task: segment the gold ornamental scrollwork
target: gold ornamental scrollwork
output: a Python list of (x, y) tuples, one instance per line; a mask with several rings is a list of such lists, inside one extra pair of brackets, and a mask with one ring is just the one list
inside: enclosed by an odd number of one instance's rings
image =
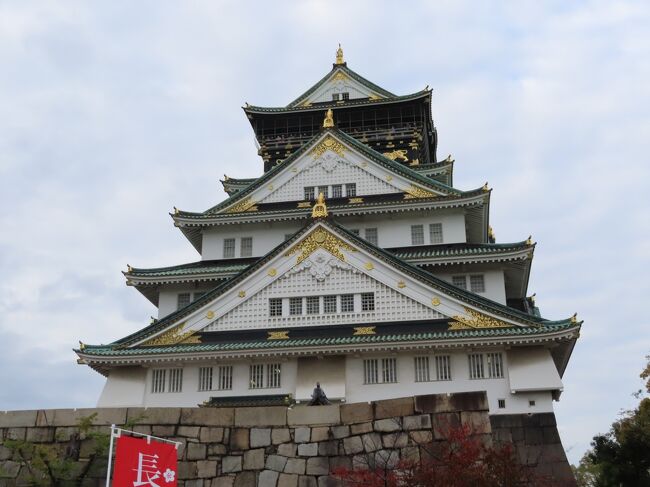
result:
[(242, 201), (227, 209), (225, 213), (238, 213), (248, 211), (257, 211), (256, 202), (251, 198), (247, 198)]
[(159, 346), (170, 345), (180, 343), (200, 343), (200, 337), (194, 336), (194, 331), (183, 332), (186, 323), (184, 322), (149, 340), (144, 343), (143, 346)]
[(464, 308), (468, 316), (455, 315), (449, 323), (449, 330), (481, 329), (500, 328), (505, 328), (512, 327), (513, 325), (489, 316), (466, 307)]
[(344, 156), (347, 150), (347, 148), (333, 137), (329, 135), (319, 143), (311, 152), (312, 157), (315, 159), (323, 155), (326, 151), (330, 150), (334, 152), (341, 157), (345, 157)]
[(289, 339), (289, 331), (267, 331), (268, 335), (267, 340), (284, 340)]
[(412, 185), (406, 189), (404, 199), (425, 198), (436, 197), (437, 195), (430, 191), (426, 190), (414, 185)]
[(296, 253), (300, 253), (297, 258), (297, 265), (304, 260), (316, 250), (321, 247), (326, 250), (341, 261), (345, 261), (345, 257), (341, 250), (342, 249), (352, 252), (356, 251), (356, 249), (325, 229), (323, 228), (317, 228), (303, 240), (287, 251), (284, 255), (288, 257)]
[(375, 335), (376, 333), (376, 327), (374, 326), (369, 326), (365, 327), (354, 327), (354, 330), (353, 335), (357, 336), (360, 335)]

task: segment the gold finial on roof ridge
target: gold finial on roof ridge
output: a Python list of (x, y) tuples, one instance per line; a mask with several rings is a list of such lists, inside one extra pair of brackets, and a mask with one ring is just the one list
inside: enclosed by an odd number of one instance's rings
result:
[(317, 201), (312, 210), (312, 218), (323, 218), (328, 216), (328, 212), (326, 207), (324, 194), (321, 192), (318, 196)]
[(532, 239), (532, 235), (529, 235), (529, 236), (525, 243), (527, 244), (525, 245), (532, 245), (533, 243)]
[(577, 323), (578, 319), (577, 321), (577, 312), (571, 317), (570, 321), (574, 324)]
[(342, 48), (340, 43), (339, 42), (338, 48), (336, 52), (336, 60), (335, 64), (339, 65), (344, 64), (344, 57)]
[(327, 128), (334, 127), (333, 111), (331, 108), (327, 110), (326, 115), (323, 122), (323, 128)]

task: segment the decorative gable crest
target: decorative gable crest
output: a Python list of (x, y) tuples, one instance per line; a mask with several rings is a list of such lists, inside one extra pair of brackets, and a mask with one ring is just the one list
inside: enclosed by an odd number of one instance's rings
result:
[(299, 252), (296, 263), (299, 264), (308, 257), (315, 251), (320, 248), (324, 249), (341, 261), (345, 261), (345, 257), (341, 250), (344, 249), (356, 253), (356, 249), (339, 238), (325, 228), (319, 227), (310, 233), (307, 237), (287, 251), (284, 255), (288, 257)]

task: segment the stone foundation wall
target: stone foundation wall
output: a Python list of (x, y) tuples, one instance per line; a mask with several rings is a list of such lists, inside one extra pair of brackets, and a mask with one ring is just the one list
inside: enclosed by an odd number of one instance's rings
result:
[[(182, 442), (179, 454), (179, 485), (186, 487), (326, 487), (340, 485), (328, 474), (338, 467), (352, 468), (374, 462), (389, 466), (401, 459), (418, 459), (430, 441), (443, 441), (438, 432), (448, 425), (469, 424), (484, 441), (508, 441), (513, 443), (520, 461), (535, 471), (561, 481), (563, 485), (575, 485), (557, 430), (554, 414), (489, 416), (485, 393), (460, 393), (448, 395), (433, 395), (363, 403), (323, 406), (212, 408), (132, 408), (16, 411), (0, 413), (0, 485), (28, 485), (29, 471), (14, 449), (7, 447), (7, 440), (23, 440), (40, 445), (56, 445), (63, 451), (75, 443), (79, 420), (96, 412), (90, 431), (109, 433), (109, 425), (132, 425), (132, 430)], [(77, 444), (79, 469), (89, 465), (86, 486), (104, 485), (106, 458), (92, 458), (96, 441), (83, 432)]]

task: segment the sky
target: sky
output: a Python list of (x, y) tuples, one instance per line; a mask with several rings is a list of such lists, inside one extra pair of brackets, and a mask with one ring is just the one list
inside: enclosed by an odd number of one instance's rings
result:
[(260, 176), (263, 166), (255, 148), (253, 134), (241, 105), (285, 106), (330, 70), (339, 41), (351, 69), (397, 95), (433, 87), (433, 117), (439, 133), (438, 156), (456, 158), (454, 186), (472, 190), (487, 181), (493, 190), (490, 217), (498, 242), (522, 241), (531, 233), (537, 245), (529, 288), (546, 318), (563, 319), (576, 312), (585, 325), (563, 379), (565, 388), (556, 410), (560, 432), (570, 460), (577, 463), (595, 434), (607, 431), (620, 412), (637, 404), (632, 394), (643, 386), (638, 376), (650, 351), (647, 313), (642, 311), (650, 293), (650, 233), (648, 224), (650, 171), (650, 6), (649, 2), (554, 1), (295, 1), (60, 1), (0, 0), (0, 344), (0, 410), (94, 406), (104, 382), (103, 377), (77, 362), (72, 349), (79, 341), (105, 344), (143, 327), (157, 311), (135, 289), (126, 287), (121, 271), (127, 266), (156, 267), (198, 260), (199, 255), (171, 222), (171, 207), (200, 212), (225, 198), (219, 178)]

